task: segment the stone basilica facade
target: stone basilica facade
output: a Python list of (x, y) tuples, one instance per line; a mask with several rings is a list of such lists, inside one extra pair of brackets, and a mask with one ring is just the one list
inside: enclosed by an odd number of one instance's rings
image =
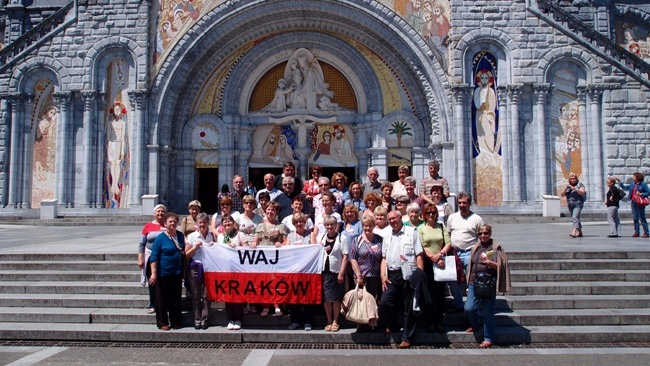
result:
[(304, 178), (310, 165), (322, 165), (326, 172), (343, 171), (350, 177), (364, 179), (367, 166), (379, 167), (380, 179), (393, 178), (399, 165), (409, 165), (417, 180), (428, 175), (427, 164), (432, 158), (441, 162), (441, 174), (449, 180), (452, 191), (469, 190), (481, 212), (541, 212), (542, 195), (557, 195), (573, 171), (588, 187), (589, 209), (602, 209), (606, 176), (615, 175), (628, 182), (635, 171), (650, 173), (650, 1), (614, 0), (311, 0), (4, 0), (0, 16), (0, 215), (24, 216), (37, 211), (43, 201), (56, 200), (62, 213), (140, 213), (144, 195), (158, 195), (158, 201), (182, 213), (190, 199), (213, 200), (220, 187), (238, 173), (262, 189), (262, 174), (280, 171), (284, 162), (293, 161)]

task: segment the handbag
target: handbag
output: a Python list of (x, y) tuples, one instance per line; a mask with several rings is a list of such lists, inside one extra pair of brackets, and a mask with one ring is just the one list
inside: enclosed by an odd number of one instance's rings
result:
[(452, 282), (457, 281), (456, 261), (454, 256), (445, 256), (444, 259), (445, 263), (445, 267), (441, 268), (434, 263), (433, 269), (434, 275), (434, 282)]
[(495, 296), (496, 292), (496, 276), (490, 274), (486, 272), (477, 272), (475, 276), (474, 283), (474, 294), (475, 298), (482, 299), (491, 299)]
[(341, 310), (347, 320), (360, 324), (367, 324), (372, 326), (376, 326), (378, 318), (376, 301), (372, 295), (367, 291), (365, 287), (361, 288), (357, 285), (354, 289), (347, 292), (343, 298)]
[(650, 203), (650, 198), (641, 196), (641, 195), (635, 188), (635, 193), (632, 198), (632, 201), (638, 206), (644, 207), (649, 205)]

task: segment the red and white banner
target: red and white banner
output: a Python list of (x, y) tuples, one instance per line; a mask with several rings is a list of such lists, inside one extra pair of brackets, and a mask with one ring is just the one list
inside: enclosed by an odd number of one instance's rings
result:
[(255, 248), (243, 247), (232, 248), (225, 245), (216, 244), (212, 246), (203, 246), (203, 256), (204, 276), (209, 298), (214, 301), (219, 301), (239, 303), (248, 302), (252, 303), (301, 304), (320, 304), (322, 289), (321, 274), (323, 266), (323, 245), (304, 245), (286, 246), (281, 248), (269, 247), (259, 247)]

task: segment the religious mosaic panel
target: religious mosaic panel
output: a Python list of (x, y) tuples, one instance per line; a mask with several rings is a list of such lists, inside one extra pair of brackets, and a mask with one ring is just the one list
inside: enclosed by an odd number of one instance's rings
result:
[(282, 167), (284, 163), (290, 161), (298, 166), (298, 160), (294, 152), (296, 145), (296, 134), (290, 126), (270, 125), (265, 125), (257, 128), (253, 135), (253, 153), (249, 161), (250, 165), (255, 167), (268, 166)]
[(308, 160), (309, 165), (318, 165), (326, 167), (338, 167), (343, 166), (348, 167), (357, 166), (358, 160), (353, 151), (354, 134), (348, 125), (340, 124), (317, 124), (311, 132), (311, 138), (310, 142), (311, 154)]
[(193, 128), (191, 136), (191, 145), (193, 150), (195, 150), (195, 167), (200, 168), (215, 168), (219, 166), (219, 142), (219, 131), (211, 122), (202, 122)]
[(635, 24), (630, 22), (620, 21), (615, 22), (615, 31), (617, 43), (647, 62), (650, 62), (650, 25)]
[[(578, 104), (576, 87), (578, 80), (577, 76), (569, 69), (560, 69), (553, 76), (553, 82), (554, 88), (551, 100), (550, 131), (552, 154), (554, 161), (553, 174), (554, 178), (553, 182), (555, 194), (560, 196), (567, 184), (570, 173), (575, 173), (580, 179), (582, 174), (581, 140), (580, 119), (580, 112)], [(562, 203), (566, 205), (566, 200), (563, 196)]]
[(502, 174), (501, 135), (499, 124), (499, 114), (496, 91), (497, 85), (497, 59), (490, 53), (482, 50), (473, 59), (474, 90), (472, 101), (472, 123), (471, 127), (474, 176), (474, 188), (476, 203), (480, 206), (501, 206), (503, 197)]
[(55, 174), (56, 152), (57, 128), (59, 115), (52, 96), (54, 89), (54, 85), (51, 79), (42, 79), (37, 82), (35, 89), (34, 102), (34, 109), (32, 115), (32, 130), (34, 133), (32, 185), (31, 208), (41, 208), (41, 201), (55, 198)]
[(129, 101), (127, 93), (129, 67), (125, 60), (120, 57), (110, 62), (108, 67), (107, 96), (106, 114), (104, 118), (105, 126), (106, 145), (103, 174), (104, 178), (103, 196), (105, 208), (118, 208), (127, 207), (128, 203), (130, 153), (129, 142), (129, 117), (126, 113), (129, 109)]

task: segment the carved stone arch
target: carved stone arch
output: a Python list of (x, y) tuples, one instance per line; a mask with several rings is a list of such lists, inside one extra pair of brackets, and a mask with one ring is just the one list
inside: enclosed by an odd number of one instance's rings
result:
[(512, 72), (513, 64), (517, 58), (519, 52), (519, 48), (512, 38), (505, 32), (495, 29), (478, 29), (468, 33), (463, 36), (456, 46), (454, 53), (453, 59), (463, 60), (463, 68), (455, 68), (455, 73), (452, 77), (456, 83), (473, 85), (472, 64), (472, 59), (476, 53), (486, 50), (493, 54), (498, 60), (498, 74), (502, 85), (514, 82)]
[(357, 112), (362, 114), (381, 111), (382, 103), (381, 87), (368, 62), (353, 47), (337, 38), (327, 35), (306, 32), (301, 34), (300, 41), (296, 41), (295, 35), (283, 34), (271, 40), (272, 44), (265, 49), (259, 48), (248, 53), (239, 61), (231, 73), (231, 77), (228, 88), (224, 94), (224, 114), (236, 114), (243, 115), (248, 114), (249, 101), (253, 90), (261, 78), (273, 67), (288, 60), (289, 56), (298, 48), (305, 48), (315, 53), (319, 61), (325, 62), (343, 74), (353, 88), (358, 104)]
[(560, 62), (569, 62), (580, 67), (586, 76), (585, 84), (588, 84), (601, 82), (603, 74), (596, 59), (579, 48), (569, 46), (550, 50), (542, 57), (537, 66), (540, 70), (543, 76), (542, 82), (549, 80), (549, 76), (555, 66), (554, 65)]
[[(307, 29), (316, 29), (325, 34), (332, 34), (364, 45), (373, 52), (383, 57), (385, 63), (414, 96), (413, 98), (418, 118), (447, 121), (451, 116), (451, 107), (444, 91), (449, 88), (449, 82), (439, 64), (428, 55), (421, 38), (410, 32), (403, 19), (377, 2), (342, 0), (324, 0), (310, 3), (306, 6), (304, 1), (290, 0), (279, 2), (266, 2), (251, 0), (241, 0), (236, 3), (224, 2), (209, 12), (182, 36), (169, 53), (152, 83), (151, 103), (152, 107), (150, 121), (156, 121), (161, 125), (156, 127), (159, 143), (163, 144), (174, 129), (173, 124), (190, 118), (190, 109), (185, 108), (193, 102), (187, 97), (197, 86), (199, 80), (205, 80), (210, 72), (225, 60), (235, 58), (247, 46), (268, 35)], [(438, 114), (431, 118), (430, 110), (435, 107)], [(283, 14), (281, 17), (267, 17), (269, 13)]]
[(67, 91), (68, 84), (70, 80), (70, 76), (66, 68), (58, 60), (44, 57), (36, 57), (27, 60), (13, 70), (9, 86), (10, 90), (29, 94), (33, 94), (33, 88), (38, 79), (45, 77), (51, 78), (59, 90), (57, 91)]
[(102, 77), (106, 78), (105, 71), (107, 63), (116, 57), (123, 57), (129, 61), (131, 80), (130, 89), (145, 89), (147, 86), (147, 65), (146, 54), (136, 42), (126, 37), (120, 36), (113, 36), (101, 40), (96, 43), (89, 49), (84, 61), (84, 68), (89, 71), (90, 79), (86, 88), (101, 90), (102, 85), (99, 85)]
[(413, 128), (414, 147), (428, 147), (428, 136), (425, 132), (426, 130), (423, 122), (410, 112), (406, 111), (394, 111), (384, 116), (379, 122), (375, 134), (372, 139), (373, 143), (378, 145), (372, 147), (386, 147), (386, 141), (388, 137), (388, 131), (392, 123), (398, 121), (404, 121), (409, 123)]
[(185, 123), (179, 126), (178, 134), (181, 138), (177, 148), (183, 150), (191, 149), (192, 143), (192, 131), (202, 123), (209, 123), (216, 128), (219, 133), (218, 136), (218, 144), (220, 149), (233, 149), (233, 140), (228, 138), (229, 132), (227, 126), (221, 118), (213, 114), (201, 114), (193, 117)]

